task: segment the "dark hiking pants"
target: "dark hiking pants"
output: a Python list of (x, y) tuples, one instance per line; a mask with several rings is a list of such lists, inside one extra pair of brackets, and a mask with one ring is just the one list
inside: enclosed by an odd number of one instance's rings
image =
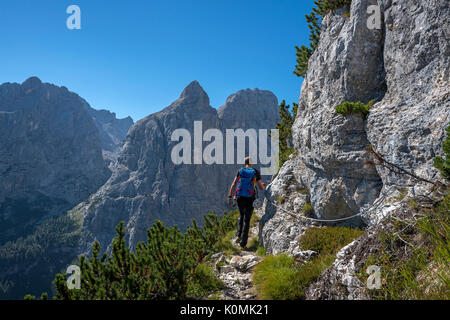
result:
[(240, 240), (240, 246), (245, 247), (247, 243), (250, 224), (251, 216), (253, 212), (253, 205), (254, 197), (238, 197), (237, 202), (240, 213), (237, 230), (237, 235)]

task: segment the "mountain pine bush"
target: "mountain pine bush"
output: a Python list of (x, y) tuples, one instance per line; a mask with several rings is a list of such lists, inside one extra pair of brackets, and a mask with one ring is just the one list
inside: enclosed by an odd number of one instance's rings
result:
[(117, 234), (112, 243), (111, 256), (105, 253), (99, 258), (100, 245), (97, 241), (92, 248), (92, 258), (80, 257), (79, 264), (81, 271), (81, 288), (70, 290), (66, 283), (66, 275), (58, 274), (55, 279), (56, 299), (73, 300), (107, 300), (174, 299), (201, 298), (196, 296), (191, 296), (187, 294), (205, 294), (211, 290), (220, 288), (220, 283), (207, 268), (200, 265), (207, 260), (208, 255), (221, 250), (221, 239), (231, 230), (235, 228), (236, 218), (236, 212), (232, 211), (221, 217), (211, 213), (204, 217), (204, 226), (200, 229), (195, 222), (184, 234), (176, 227), (166, 227), (161, 221), (156, 221), (147, 232), (147, 243), (142, 242), (137, 245), (135, 253), (126, 246), (124, 222), (121, 222), (116, 228)]
[(361, 114), (363, 119), (365, 120), (366, 119), (371, 107), (372, 107), (375, 102), (373, 99), (366, 104), (363, 103), (358, 101), (359, 102), (344, 102), (335, 107), (336, 114), (337, 113), (343, 115), (347, 115), (351, 114), (360, 113)]

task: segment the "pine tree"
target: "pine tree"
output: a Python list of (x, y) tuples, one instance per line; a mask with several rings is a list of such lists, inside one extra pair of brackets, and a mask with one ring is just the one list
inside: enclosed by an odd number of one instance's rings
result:
[(154, 299), (187, 299), (188, 284), (202, 277), (196, 277), (197, 266), (211, 253), (221, 251), (221, 239), (236, 226), (235, 212), (231, 212), (221, 217), (211, 213), (204, 217), (204, 226), (200, 229), (194, 220), (192, 225), (184, 234), (176, 227), (166, 227), (161, 221), (156, 221), (151, 228), (147, 230), (147, 243), (142, 242), (138, 244), (134, 252), (127, 247), (125, 238), (126, 232), (123, 221), (116, 228), (116, 235), (113, 241), (110, 255), (104, 253), (100, 259), (100, 244), (96, 241), (93, 246), (91, 258), (80, 257), (79, 264), (81, 272), (81, 289), (68, 290), (66, 283), (66, 275), (58, 274), (55, 279), (55, 285), (57, 293), (55, 298), (67, 300), (81, 300)]
[(313, 2), (315, 6), (310, 14), (305, 16), (310, 32), (309, 38), (310, 42), (309, 47), (302, 45), (301, 47), (295, 46), (297, 59), (296, 60), (297, 64), (293, 73), (300, 77), (305, 77), (308, 69), (308, 63), (310, 58), (318, 46), (320, 38), (321, 25), (323, 17), (330, 12), (345, 6), (349, 7), (351, 3), (351, 0), (317, 0)]
[(293, 102), (292, 113), (290, 105), (286, 105), (285, 99), (280, 104), (280, 110), (279, 112), (281, 120), (276, 127), (279, 131), (279, 151), (280, 157), (279, 166), (281, 167), (284, 162), (287, 161), (290, 155), (295, 152), (292, 146), (292, 127), (294, 123), (297, 113), (298, 108), (298, 104), (294, 103)]

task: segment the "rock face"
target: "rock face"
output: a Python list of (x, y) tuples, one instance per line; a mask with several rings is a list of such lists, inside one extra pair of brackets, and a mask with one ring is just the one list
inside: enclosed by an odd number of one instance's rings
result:
[(85, 107), (85, 101), (65, 88), (43, 83), (34, 76), (21, 84), (7, 83), (0, 85), (0, 220), (2, 241), (11, 240), (30, 232), (35, 224), (48, 215), (56, 215), (64, 212), (86, 198), (106, 181), (110, 174), (103, 159), (98, 131), (94, 122)]
[[(371, 144), (389, 161), (431, 180), (439, 179), (440, 175), (433, 165), (433, 157), (442, 153), (441, 144), (444, 137), (444, 130), (449, 123), (450, 105), (449, 81), (450, 77), (450, 47), (448, 30), (450, 26), (450, 5), (448, 1), (413, 1), (383, 1), (384, 21), (384, 38), (383, 59), (386, 76), (385, 77), (388, 89), (383, 99), (375, 105), (368, 118), (367, 127), (368, 138)], [(381, 167), (376, 167), (385, 187), (398, 183), (402, 184), (417, 183), (411, 177), (403, 175), (395, 175)]]
[(218, 109), (217, 113), (223, 127), (231, 129), (238, 128), (272, 128), (275, 121), (279, 119), (278, 108), (273, 107), (278, 105), (278, 100), (270, 91), (254, 89), (256, 90), (247, 89), (245, 90), (241, 90), (234, 94), (230, 95), (227, 99), (225, 104)]
[[(320, 277), (311, 283), (305, 291), (305, 298), (309, 300), (365, 300), (370, 299), (370, 290), (367, 289), (367, 283), (363, 283), (359, 277), (368, 261), (369, 257), (373, 256), (382, 252), (383, 245), (379, 238), (380, 233), (387, 234), (393, 234), (394, 230), (392, 221), (397, 221), (392, 219), (382, 219), (379, 223), (371, 225), (362, 236), (358, 238), (341, 249), (336, 255), (336, 259), (330, 267), (320, 275)], [(411, 219), (415, 214), (407, 204), (405, 200), (394, 204), (386, 205), (382, 210), (389, 210), (392, 216), (394, 216), (398, 219)], [(400, 254), (407, 251), (403, 246), (399, 246), (394, 254)], [(409, 246), (406, 242), (404, 245)]]
[(127, 117), (122, 119), (117, 119), (116, 114), (111, 112), (107, 110), (96, 110), (90, 107), (88, 107), (89, 114), (92, 116), (99, 131), (102, 148), (107, 151), (114, 152), (118, 152), (120, 148), (121, 143), (125, 140), (126, 135), (131, 127), (134, 123), (131, 117)]
[(312, 204), (317, 216), (325, 219), (345, 217), (354, 214), (361, 206), (375, 201), (382, 186), (381, 181), (375, 167), (365, 163), (367, 159), (365, 149), (369, 143), (365, 129), (365, 123), (360, 115), (343, 116), (335, 114), (334, 107), (344, 101), (359, 101), (366, 102), (380, 97), (383, 93), (381, 89), (384, 78), (382, 51), (382, 30), (371, 30), (366, 27), (367, 16), (366, 12), (367, 4), (360, 1), (353, 1), (350, 19), (338, 13), (326, 16), (323, 22), (320, 44), (310, 61), (308, 73), (302, 87), (298, 116), (293, 127), (293, 140), (301, 161), (306, 166), (306, 184), (310, 190)]
[[(267, 252), (275, 255), (284, 252), (291, 253), (298, 248), (298, 242), (301, 236), (311, 223), (307, 220), (301, 218), (303, 206), (310, 202), (309, 190), (301, 183), (302, 179), (300, 173), (305, 171), (300, 169), (302, 165), (300, 161), (295, 157), (291, 156), (289, 160), (285, 162), (279, 172), (268, 187), (268, 192), (270, 201), (265, 200), (263, 208), (265, 213), (260, 221), (259, 234), (259, 238)], [(298, 212), (298, 214), (290, 215), (279, 208), (292, 212)]]
[[(202, 132), (214, 127), (222, 132), (229, 126), (246, 128), (274, 128), (279, 118), (277, 117), (278, 103), (276, 97), (268, 91), (254, 90), (243, 90), (228, 98), (227, 103), (217, 111), (209, 105), (209, 97), (195, 80), (185, 88), (178, 99), (166, 108), (139, 121), (131, 128), (120, 152), (117, 163), (113, 165), (113, 173), (107, 183), (87, 201), (79, 205), (75, 210), (84, 216), (84, 230), (92, 236), (83, 240), (79, 252), (89, 254), (93, 240), (99, 240), (105, 250), (111, 243), (115, 226), (121, 221), (125, 221), (128, 232), (127, 240), (131, 247), (146, 239), (146, 231), (157, 218), (168, 225), (176, 225), (183, 229), (190, 225), (193, 218), (202, 223), (202, 217), (211, 210), (219, 214), (227, 209), (226, 202), (227, 191), (240, 165), (211, 164), (185, 164), (175, 165), (171, 158), (172, 148), (180, 142), (171, 140), (173, 131), (182, 128), (187, 129), (191, 134), (192, 142), (194, 138), (194, 121), (202, 121)], [(242, 111), (242, 117), (231, 117), (236, 108)], [(203, 142), (203, 148), (209, 143)]]
[[(441, 143), (445, 135), (445, 128), (449, 122), (450, 107), (449, 82), (449, 48), (448, 35), (450, 10), (448, 1), (383, 1), (353, 0), (351, 6), (350, 18), (343, 15), (346, 10), (338, 10), (324, 17), (319, 45), (310, 60), (307, 75), (302, 86), (298, 113), (292, 129), (294, 145), (298, 155), (285, 163), (269, 189), (269, 193), (274, 200), (280, 197), (287, 200), (282, 205), (298, 212), (299, 207), (309, 200), (312, 205), (315, 217), (323, 219), (333, 219), (351, 216), (370, 206), (383, 193), (398, 185), (407, 187), (413, 181), (417, 193), (421, 185), (407, 176), (394, 174), (381, 166), (368, 162), (372, 160), (365, 150), (369, 144), (387, 160), (418, 175), (428, 179), (438, 179), (438, 172), (433, 167), (432, 158), (441, 153)], [(293, 219), (266, 201), (265, 207), (266, 213), (261, 222), (260, 240), (269, 252), (289, 251), (296, 246), (305, 224), (301, 219)], [(366, 121), (358, 114), (344, 116), (335, 113), (335, 106), (345, 101), (368, 103), (372, 99), (376, 101)], [(367, 7), (378, 3), (382, 13), (382, 28), (370, 30), (366, 25), (368, 18)], [(364, 216), (365, 223), (375, 223), (380, 212), (375, 211)], [(308, 199), (294, 189), (308, 189)], [(348, 224), (361, 224), (355, 219), (350, 219)]]

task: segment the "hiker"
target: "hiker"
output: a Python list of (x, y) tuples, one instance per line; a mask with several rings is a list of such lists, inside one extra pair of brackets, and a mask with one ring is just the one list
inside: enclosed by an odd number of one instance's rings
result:
[(245, 166), (238, 171), (230, 188), (228, 196), (230, 203), (234, 193), (237, 197), (237, 202), (240, 214), (237, 229), (237, 240), (242, 248), (245, 248), (247, 243), (251, 217), (253, 210), (253, 203), (256, 198), (257, 186), (258, 186), (260, 190), (264, 190), (264, 185), (261, 180), (261, 176), (259, 171), (252, 167), (252, 163), (250, 157), (245, 157)]

